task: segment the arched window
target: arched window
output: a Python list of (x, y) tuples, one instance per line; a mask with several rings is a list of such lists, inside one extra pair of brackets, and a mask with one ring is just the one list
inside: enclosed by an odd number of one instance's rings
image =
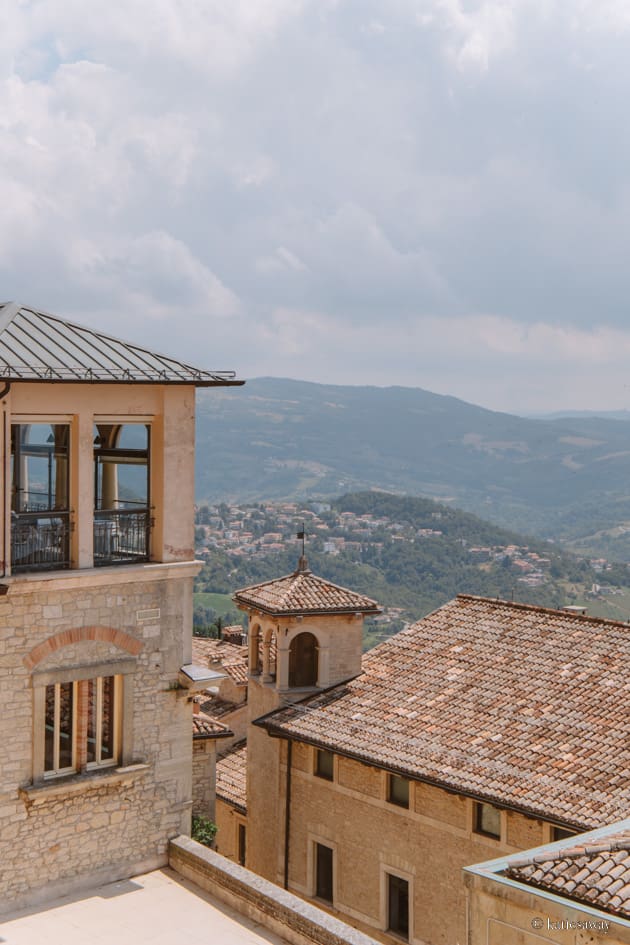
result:
[(308, 632), (302, 632), (291, 640), (289, 655), (289, 686), (297, 688), (316, 686), (318, 673), (318, 657), (317, 640), (315, 636)]
[(129, 563), (147, 560), (149, 556), (150, 508), (149, 485), (149, 463), (150, 427), (144, 424), (99, 424), (95, 426), (94, 449), (94, 491), (95, 501), (94, 524), (94, 566)]
[(252, 675), (259, 675), (262, 673), (262, 654), (260, 636), (260, 625), (257, 624), (250, 629), (249, 636), (249, 670)]

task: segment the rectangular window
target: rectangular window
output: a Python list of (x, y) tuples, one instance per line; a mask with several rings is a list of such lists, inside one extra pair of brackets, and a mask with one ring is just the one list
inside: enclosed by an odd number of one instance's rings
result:
[(120, 756), (121, 727), (122, 676), (109, 676), (46, 685), (44, 699), (44, 778), (56, 777), (98, 767), (118, 764)]
[(87, 687), (87, 767), (115, 763), (117, 752), (117, 733), (116, 720), (118, 715), (116, 705), (117, 690), (116, 677), (108, 676), (88, 680), (84, 683)]
[(387, 874), (388, 914), (388, 929), (408, 939), (409, 932), (409, 884), (407, 880), (391, 874)]
[(76, 699), (77, 683), (69, 683), (46, 685), (45, 702), (45, 753), (44, 768), (45, 776), (52, 776), (75, 772), (76, 768)]
[(238, 861), (240, 865), (245, 866), (246, 862), (246, 826), (241, 823), (238, 826)]
[(501, 813), (499, 809), (489, 803), (475, 802), (474, 821), (474, 828), (475, 832), (495, 839), (500, 839), (501, 835)]
[(316, 749), (315, 773), (317, 776), (326, 780), (332, 781), (334, 776), (334, 755), (332, 751)]
[(390, 773), (388, 776), (388, 785), (387, 800), (391, 803), (404, 808), (409, 808), (409, 780)]
[(70, 567), (69, 450), (70, 428), (68, 424), (29, 423), (11, 425), (11, 566), (14, 573), (30, 571), (63, 569)]
[(575, 836), (577, 832), (568, 829), (556, 826), (552, 826), (551, 838), (553, 842), (563, 840)]
[(331, 903), (333, 902), (333, 849), (317, 842), (315, 845), (315, 893), (316, 897), (324, 901)]

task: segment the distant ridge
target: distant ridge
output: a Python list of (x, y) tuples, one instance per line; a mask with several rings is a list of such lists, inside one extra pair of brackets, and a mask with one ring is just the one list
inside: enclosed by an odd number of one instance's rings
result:
[[(505, 527), (549, 537), (592, 541), (590, 546), (597, 551), (600, 533), (630, 521), (630, 424), (625, 420), (594, 415), (536, 419), (494, 411), (418, 388), (329, 385), (270, 377), (252, 379), (240, 391), (220, 390), (200, 393), (198, 414), (197, 497), (213, 501), (324, 497), (352, 490), (377, 488), (399, 493), (428, 496), (464, 508)], [(621, 559), (630, 554), (621, 535), (615, 537)]]

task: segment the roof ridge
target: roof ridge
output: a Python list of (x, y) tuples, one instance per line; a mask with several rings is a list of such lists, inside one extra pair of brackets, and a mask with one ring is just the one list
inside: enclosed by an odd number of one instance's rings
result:
[(562, 616), (569, 619), (599, 624), (610, 625), (626, 629), (630, 628), (630, 621), (623, 621), (586, 614), (579, 614), (560, 608), (552, 608), (520, 602), (463, 593), (458, 593), (455, 600), (467, 600), (492, 604), (531, 612), (535, 612), (557, 616)]

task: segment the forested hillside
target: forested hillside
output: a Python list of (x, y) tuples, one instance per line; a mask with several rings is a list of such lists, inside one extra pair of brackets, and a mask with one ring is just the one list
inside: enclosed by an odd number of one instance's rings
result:
[(206, 501), (254, 501), (291, 498), (304, 500), (367, 488), (382, 488), (399, 494), (424, 495), (464, 508), (505, 527), (573, 543), (586, 553), (630, 558), (630, 452), (630, 422), (589, 416), (558, 419), (529, 419), (492, 411), (420, 389), (331, 386), (279, 379), (252, 379), (242, 389), (202, 391), (199, 398), (197, 444), (197, 496)]

